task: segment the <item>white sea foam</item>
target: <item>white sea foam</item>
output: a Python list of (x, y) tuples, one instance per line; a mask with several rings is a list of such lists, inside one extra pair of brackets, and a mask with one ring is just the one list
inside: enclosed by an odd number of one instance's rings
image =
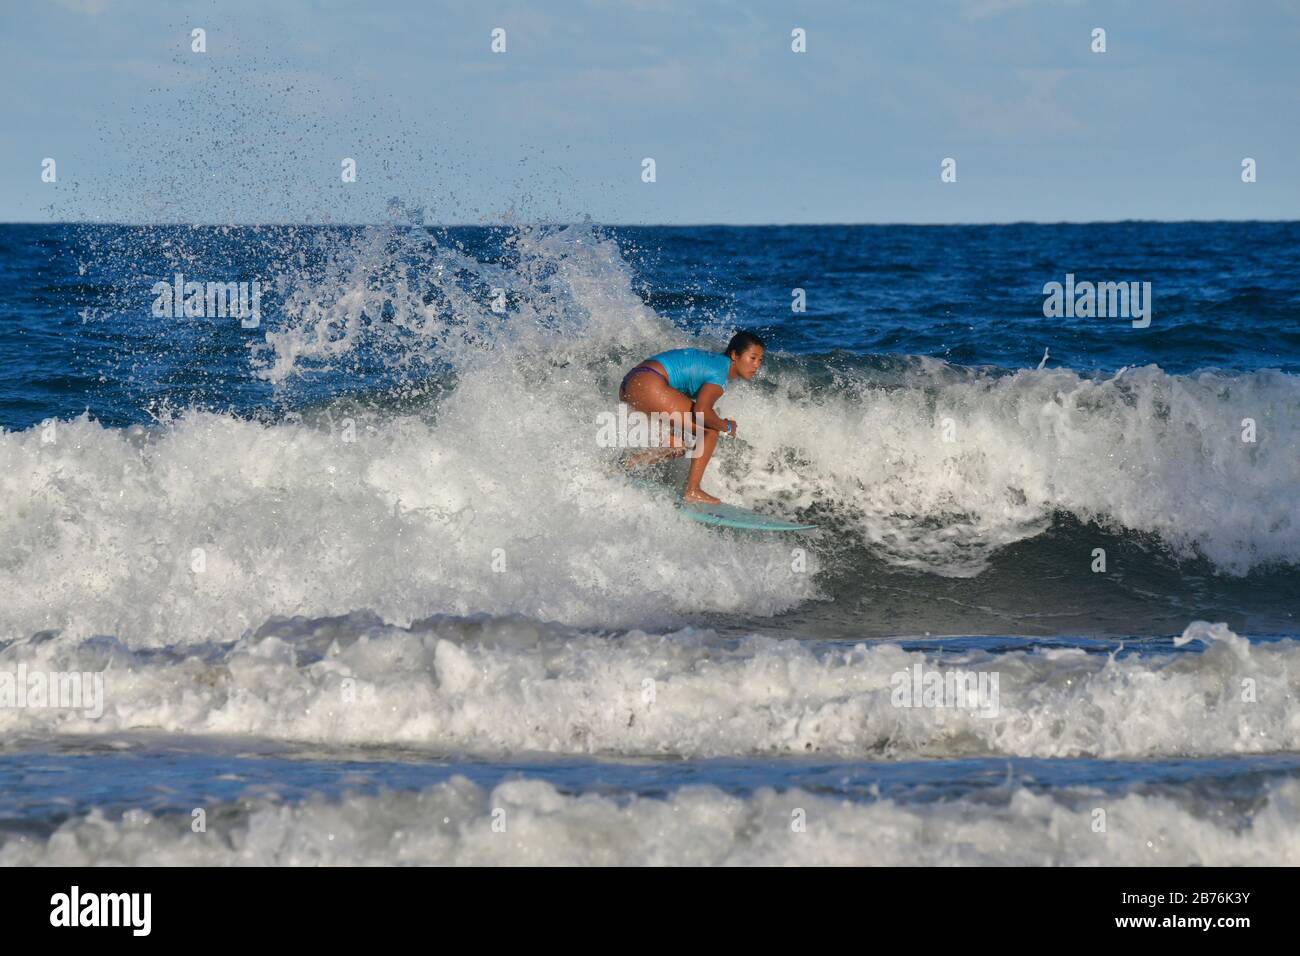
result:
[[(946, 366), (922, 365), (909, 374), (905, 388), (879, 389), (850, 381), (828, 396), (810, 397), (800, 376), (779, 376), (776, 390), (737, 389), (727, 413), (740, 421), (752, 451), (744, 468), (722, 469), (719, 494), (750, 499), (781, 493), (791, 505), (829, 504), (890, 563), (959, 577), (978, 574), (996, 550), (1044, 531), (1057, 511), (1119, 529), (1153, 533), (1183, 557), (1205, 556), (1222, 572), (1240, 575), (1265, 564), (1300, 564), (1300, 467), (1300, 380), (1282, 373), (1169, 375), (1152, 366), (1100, 381), (1065, 370), (1025, 370), (1009, 376), (954, 376)], [(1256, 422), (1255, 443), (1242, 441), (1245, 418)]]
[[(1300, 864), (1300, 781), (1274, 783), (1245, 826), (1235, 825), (1232, 813), (1197, 813), (1169, 797), (1132, 794), (1118, 796), (1076, 794), (1070, 800), (1016, 788), (1001, 802), (956, 800), (910, 805), (887, 800), (853, 804), (795, 790), (780, 792), (765, 787), (746, 799), (708, 787), (683, 787), (663, 799), (618, 800), (598, 795), (565, 796), (545, 781), (522, 779), (503, 783), (488, 791), (460, 776), (418, 792), (394, 792), (285, 806), (263, 799), (207, 808), (208, 831), (192, 833), (190, 815), (155, 816), (138, 809), (112, 821), (97, 810), (68, 820), (48, 839), (15, 835), (0, 847), (0, 865), (488, 865), (1292, 865)], [(1105, 809), (1105, 831), (1098, 833), (1096, 809)]]
[[(355, 616), (323, 621), (287, 621), (227, 648), (199, 648), (187, 656), (131, 651), (110, 638), (78, 643), (64, 637), (15, 645), (0, 654), (0, 669), (104, 672), (103, 715), (93, 720), (78, 710), (0, 708), (0, 736), (38, 736), (156, 730), (182, 734), (236, 735), (333, 745), (408, 746), (452, 753), (536, 752), (710, 756), (822, 753), (851, 758), (961, 757), (980, 754), (1123, 758), (1300, 751), (1300, 647), (1293, 641), (1252, 644), (1220, 625), (1193, 624), (1184, 635), (1204, 651), (1120, 656), (1060, 649), (938, 658), (892, 644), (824, 645), (757, 637), (736, 643), (691, 630), (659, 636), (635, 632), (620, 636), (583, 633), (526, 619), (435, 619), (405, 631)], [(997, 674), (996, 715), (976, 709), (897, 706), (894, 676), (918, 666)]]
[[(464, 375), (432, 419), (414, 415), (355, 420), (356, 442), (345, 441), (342, 426), (257, 423), (205, 412), (188, 412), (146, 439), (83, 419), (58, 424), (56, 442), (44, 443), (40, 429), (1, 434), (0, 634), (11, 639), (50, 629), (117, 635), (133, 646), (233, 639), (275, 614), (323, 616), (370, 608), (396, 624), (437, 613), (517, 613), (579, 625), (666, 626), (705, 611), (774, 614), (817, 596), (818, 539), (737, 538), (690, 525), (610, 473), (608, 455), (582, 417), (607, 399), (586, 374), (551, 368), (548, 377), (481, 370)], [(923, 388), (800, 401), (784, 376), (779, 395), (737, 389), (729, 411), (741, 420), (747, 447), (724, 447), (705, 484), (730, 501), (792, 512), (807, 504), (829, 507), (842, 527), (859, 530), (872, 552), (897, 565), (956, 575), (975, 574), (998, 548), (1042, 532), (1057, 510), (1157, 535), (1187, 556), (1199, 551), (1227, 573), (1296, 560), (1300, 552), (1300, 468), (1277, 448), (1298, 395), (1288, 378), (1243, 377), (1224, 401), (1214, 381), (1170, 378), (1153, 369), (1134, 374), (1130, 384), (1088, 382), (1066, 372), (1040, 372), (946, 387), (939, 396), (961, 420), (958, 445), (941, 442)], [(1251, 410), (1278, 430), (1266, 446), (1243, 445), (1227, 425)], [(1185, 410), (1179, 421), (1154, 412), (1163, 400)], [(797, 546), (811, 548), (806, 574), (793, 557)]]
[[(12, 639), (55, 628), (77, 636), (115, 634), (133, 647), (234, 639), (276, 614), (320, 616), (370, 608), (396, 624), (437, 613), (514, 613), (589, 625), (671, 622), (688, 613), (745, 608), (770, 615), (815, 596), (816, 557), (798, 572), (783, 541), (730, 539), (678, 518), (670, 508), (580, 458), (585, 433), (551, 427), (530, 436), (526, 425), (502, 415), (488, 432), (464, 419), (486, 412), (466, 382), (433, 423), (407, 416), (368, 433), (360, 423), (355, 444), (323, 430), (289, 425), (267, 426), (213, 414), (191, 413), (141, 446), (127, 434), (82, 419), (60, 425), (56, 444), (43, 444), (37, 432), (0, 435), (5, 463), (0, 492), (8, 505), (0, 522), (5, 558), (0, 564), (0, 635)], [(504, 381), (484, 388), (484, 399), (509, 403), (514, 387)]]

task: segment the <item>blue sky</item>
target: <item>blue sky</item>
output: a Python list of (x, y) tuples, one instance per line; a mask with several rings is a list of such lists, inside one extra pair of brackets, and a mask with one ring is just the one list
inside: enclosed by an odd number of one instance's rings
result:
[[(612, 223), (962, 222), (1300, 218), (1300, 3), (1287, 0), (1094, 3), (1002, 0), (783, 3), (662, 0), (515, 2), (392, 2), (52, 0), (44, 4), (10, 3), (0, 9), (0, 78), (5, 92), (0, 135), (0, 221), (103, 220), (138, 222), (378, 222), (394, 200), (429, 223), (592, 219)], [(208, 53), (189, 52), (193, 27), (207, 30)], [(343, 157), (357, 159), (358, 182), (339, 181)], [(1257, 160), (1258, 182), (1241, 183), (1242, 158)], [(940, 183), (940, 162), (957, 159), (957, 182)], [(507, 53), (490, 52), (492, 28), (506, 29)], [(1106, 29), (1107, 53), (1089, 51), (1094, 27)], [(806, 29), (808, 52), (792, 53), (790, 31)], [(57, 160), (57, 183), (39, 178), (45, 156)], [(644, 157), (656, 159), (657, 182), (640, 181)]]

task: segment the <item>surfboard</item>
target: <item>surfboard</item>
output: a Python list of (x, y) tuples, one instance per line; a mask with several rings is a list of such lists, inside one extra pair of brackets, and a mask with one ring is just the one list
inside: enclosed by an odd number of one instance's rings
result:
[(712, 505), (708, 504), (678, 502), (678, 509), (683, 516), (701, 523), (715, 526), (756, 531), (786, 532), (816, 530), (816, 526), (791, 522), (781, 518), (756, 512), (737, 506), (725, 504)]
[(665, 485), (642, 478), (632, 477), (628, 479), (632, 486), (659, 498), (670, 499), (682, 516), (702, 524), (733, 529), (773, 532), (788, 532), (816, 530), (816, 525), (795, 523), (775, 516), (760, 513), (737, 506), (725, 504), (714, 505), (683, 502)]

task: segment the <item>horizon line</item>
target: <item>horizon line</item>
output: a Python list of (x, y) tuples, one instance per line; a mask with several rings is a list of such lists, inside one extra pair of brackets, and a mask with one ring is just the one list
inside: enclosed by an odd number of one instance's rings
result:
[(1300, 222), (1299, 217), (1270, 219), (1252, 218), (1175, 219), (1141, 218), (1079, 220), (1073, 219), (1037, 220), (916, 222), (896, 221), (856, 222), (842, 221), (798, 222), (612, 222), (596, 220), (543, 220), (513, 222), (408, 223), (403, 224), (390, 221), (328, 222), (294, 221), (259, 222), (194, 222), (172, 221), (146, 222), (115, 220), (0, 220), (0, 226), (92, 226), (208, 228), (311, 227), (362, 228), (403, 225), (409, 228), (446, 229), (451, 228), (515, 228), (521, 226), (565, 226), (586, 224), (611, 228), (778, 228), (1020, 226), (1154, 224), (1187, 224), (1256, 223), (1279, 224)]

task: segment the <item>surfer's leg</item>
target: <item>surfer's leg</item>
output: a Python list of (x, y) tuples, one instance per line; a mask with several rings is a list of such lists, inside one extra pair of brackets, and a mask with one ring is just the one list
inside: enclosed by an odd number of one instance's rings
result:
[(685, 453), (685, 447), (668, 447), (664, 448), (653, 448), (630, 455), (625, 461), (628, 468), (639, 468), (665, 460), (680, 457)]
[(692, 458), (682, 498), (689, 502), (719, 504), (721, 500), (701, 490), (700, 485), (704, 472), (716, 446), (719, 433), (715, 430), (700, 427), (696, 436), (698, 457)]
[[(694, 402), (689, 397), (674, 389), (658, 374), (640, 373), (626, 377), (619, 398), (628, 404), (631, 409), (648, 414), (662, 413), (670, 415), (694, 436), (699, 457), (692, 459), (689, 474), (683, 490), (683, 498), (688, 501), (718, 504), (719, 499), (701, 490), (699, 486), (706, 466), (716, 445), (718, 433), (714, 430), (702, 428), (695, 435)], [(670, 433), (668, 449), (652, 449), (653, 461), (685, 454), (684, 441)], [(647, 463), (641, 454), (635, 464), (630, 459), (628, 463), (634, 467)]]
[[(693, 404), (688, 397), (674, 389), (659, 375), (652, 370), (636, 370), (624, 379), (619, 397), (631, 410), (652, 416), (656, 414), (672, 414), (679, 420), (685, 420)], [(629, 456), (628, 466), (635, 467), (672, 457), (679, 457), (686, 452), (684, 441), (665, 422), (660, 425), (659, 436), (665, 447), (657, 447)]]

